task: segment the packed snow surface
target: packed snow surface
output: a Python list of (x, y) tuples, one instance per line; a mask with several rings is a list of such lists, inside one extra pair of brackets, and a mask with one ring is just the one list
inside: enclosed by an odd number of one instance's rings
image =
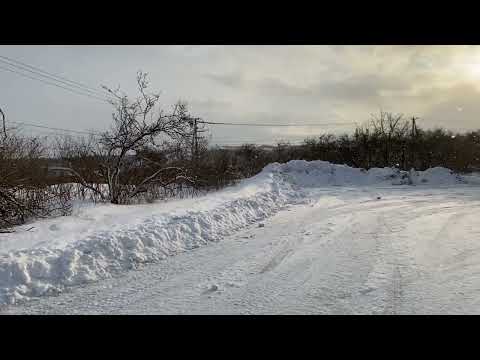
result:
[[(144, 205), (126, 206), (104, 205), (79, 209), (71, 216), (34, 222), (32, 230), (0, 235), (0, 304), (13, 304), (18, 301), (49, 294), (58, 294), (67, 287), (109, 278), (126, 270), (134, 269), (143, 263), (156, 262), (172, 255), (199, 247), (209, 242), (216, 242), (251, 224), (264, 220), (290, 205), (309, 204), (312, 200), (310, 194), (313, 189), (337, 186), (358, 188), (401, 185), (426, 187), (465, 184), (468, 180), (444, 168), (435, 168), (424, 171), (402, 171), (390, 168), (364, 170), (320, 161), (309, 162), (298, 160), (282, 164), (274, 163), (267, 166), (261, 173), (230, 188), (198, 198)], [(214, 289), (217, 285), (213, 284), (209, 289)]]

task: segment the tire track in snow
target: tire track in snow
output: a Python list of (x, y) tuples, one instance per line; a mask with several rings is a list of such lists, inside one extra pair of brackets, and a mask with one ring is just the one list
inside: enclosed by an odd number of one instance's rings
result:
[[(360, 198), (353, 198), (343, 206), (335, 209), (301, 205), (290, 208), (265, 221), (265, 227), (259, 228), (252, 226), (207, 247), (197, 249), (129, 273), (126, 277), (74, 290), (70, 293), (13, 308), (10, 312), (39, 313), (87, 313), (170, 314), (174, 313), (215, 314), (368, 314), (375, 313), (394, 314), (443, 311), (449, 312), (475, 308), (475, 296), (479, 284), (472, 280), (478, 268), (467, 268), (440, 278), (436, 277), (435, 257), (425, 252), (439, 251), (439, 255), (453, 243), (459, 250), (446, 260), (462, 260), (475, 243), (464, 242), (465, 238), (451, 239), (446, 243), (436, 236), (443, 227), (451, 236), (464, 230), (468, 221), (467, 215), (470, 210), (478, 213), (478, 207), (454, 203), (446, 189), (443, 199), (440, 194), (426, 195), (419, 205), (417, 192), (395, 190), (392, 196), (383, 193), (382, 200), (359, 204)], [(465, 283), (457, 286), (458, 276), (470, 275)], [(460, 215), (448, 225), (448, 218), (452, 213)], [(217, 290), (201, 295), (212, 285), (217, 285)], [(454, 291), (465, 292), (469, 297), (460, 297)], [(479, 228), (473, 222), (471, 235)], [(236, 282), (236, 286), (225, 286), (230, 282)], [(338, 191), (339, 198), (346, 194)]]

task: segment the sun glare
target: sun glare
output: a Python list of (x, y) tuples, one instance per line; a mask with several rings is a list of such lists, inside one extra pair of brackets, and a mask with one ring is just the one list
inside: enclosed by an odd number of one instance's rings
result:
[(473, 77), (476, 79), (480, 79), (480, 54), (476, 53), (475, 55), (471, 57), (465, 62), (464, 67), (466, 74), (469, 78)]

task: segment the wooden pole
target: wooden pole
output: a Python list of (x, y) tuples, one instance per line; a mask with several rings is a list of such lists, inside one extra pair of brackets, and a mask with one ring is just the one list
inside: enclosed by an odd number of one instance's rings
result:
[(8, 138), (7, 137), (6, 127), (5, 118), (5, 114), (1, 108), (0, 109), (0, 113), (2, 116), (3, 127), (4, 139)]

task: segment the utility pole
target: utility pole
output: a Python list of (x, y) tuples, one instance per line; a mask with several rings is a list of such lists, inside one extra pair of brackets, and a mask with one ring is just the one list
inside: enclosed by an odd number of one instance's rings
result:
[(418, 118), (417, 119), (414, 115), (411, 120), (412, 121), (411, 130), (411, 145), (410, 149), (411, 155), (411, 165), (414, 169), (415, 165), (415, 147), (417, 132), (416, 121)]
[(194, 162), (196, 162), (198, 148), (197, 144), (198, 130), (198, 123), (197, 125), (198, 119), (196, 118), (194, 118), (192, 119), (193, 131), (191, 147), (191, 155), (192, 159), (190, 159)]
[(199, 139), (201, 139), (200, 133), (206, 132), (206, 130), (202, 127), (199, 128), (199, 124), (204, 124), (204, 122), (199, 118), (191, 118), (192, 130), (191, 156), (192, 166), (195, 174), (197, 173), (199, 158)]
[(5, 114), (1, 108), (0, 109), (0, 114), (2, 115), (3, 121), (2, 119), (3, 123), (3, 127), (4, 139), (8, 138), (7, 137), (6, 127), (5, 118)]
[(416, 135), (417, 131), (416, 124), (416, 120), (419, 118), (413, 117), (412, 118), (412, 127), (411, 131), (412, 133), (412, 137), (413, 139)]

